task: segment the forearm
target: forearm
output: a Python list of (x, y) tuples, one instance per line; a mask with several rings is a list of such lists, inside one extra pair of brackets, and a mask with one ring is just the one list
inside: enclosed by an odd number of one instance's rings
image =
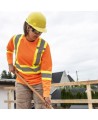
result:
[(50, 96), (51, 86), (51, 81), (49, 80), (42, 80), (43, 90), (43, 97), (49, 97)]

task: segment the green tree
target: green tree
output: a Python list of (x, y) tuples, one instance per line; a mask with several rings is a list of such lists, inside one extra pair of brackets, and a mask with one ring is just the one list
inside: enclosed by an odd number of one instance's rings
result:
[(11, 72), (8, 72), (7, 77), (7, 79), (12, 79), (12, 75)]
[(82, 93), (83, 99), (87, 99), (87, 93), (85, 92)]
[[(66, 88), (62, 89), (61, 94), (61, 99), (69, 99), (73, 98), (72, 95), (71, 91), (70, 91), (68, 87), (68, 90), (66, 90), (64, 89)], [(70, 109), (71, 104), (69, 103), (61, 103), (61, 106), (68, 109), (69, 107)]]
[(81, 99), (82, 97), (81, 91), (80, 93), (79, 91), (76, 95), (76, 99)]
[(14, 73), (13, 78), (14, 79), (16, 79), (16, 75)]
[(1, 78), (7, 78), (7, 71), (5, 70), (3, 70), (1, 74)]

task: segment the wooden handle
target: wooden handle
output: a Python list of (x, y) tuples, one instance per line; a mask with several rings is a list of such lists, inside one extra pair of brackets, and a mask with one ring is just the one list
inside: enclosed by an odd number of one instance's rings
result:
[[(27, 86), (40, 98), (40, 99), (43, 103), (47, 103), (46, 102), (43, 98), (33, 87), (29, 85), (23, 77), (19, 74), (18, 73), (16, 70), (15, 73)], [(48, 105), (47, 104), (48, 108), (52, 109), (54, 108), (50, 105)]]

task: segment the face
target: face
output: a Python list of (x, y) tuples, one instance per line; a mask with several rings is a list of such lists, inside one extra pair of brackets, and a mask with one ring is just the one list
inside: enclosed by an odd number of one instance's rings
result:
[(27, 37), (28, 41), (30, 41), (31, 42), (36, 40), (42, 33), (43, 32), (40, 32), (29, 26), (28, 29), (28, 36)]

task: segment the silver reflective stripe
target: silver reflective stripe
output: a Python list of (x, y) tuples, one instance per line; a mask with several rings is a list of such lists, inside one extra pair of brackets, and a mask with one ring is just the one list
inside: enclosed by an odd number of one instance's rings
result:
[(41, 39), (41, 42), (39, 47), (37, 47), (38, 51), (36, 58), (36, 61), (34, 65), (38, 65), (40, 62), (42, 52), (45, 48), (44, 49), (45, 41)]
[[(27, 72), (27, 73), (30, 73), (30, 72), (33, 73), (33, 72), (36, 73), (40, 71), (40, 66), (37, 67), (36, 64), (35, 67), (32, 67), (32, 66), (31, 67), (25, 67), (25, 66), (22, 66), (20, 65), (16, 62), (17, 61), (17, 55), (16, 55), (15, 65), (18, 69), (21, 70), (22, 72)], [(15, 37), (15, 54), (17, 54), (18, 48), (19, 47), (20, 41), (21, 40), (22, 34), (20, 34)], [(40, 45), (42, 48), (44, 48), (44, 44)], [(20, 39), (20, 40), (19, 39)], [(31, 67), (32, 67), (32, 68)]]
[(42, 73), (42, 77), (45, 78), (52, 78), (52, 74), (46, 73)]
[(16, 67), (24, 72), (36, 72), (40, 70), (40, 69), (39, 65), (38, 67), (33, 69), (33, 68), (26, 67), (22, 67), (18, 64), (16, 62), (15, 65)]
[(16, 36), (15, 39), (15, 54), (16, 54), (18, 41), (21, 36), (21, 34), (20, 34)]

